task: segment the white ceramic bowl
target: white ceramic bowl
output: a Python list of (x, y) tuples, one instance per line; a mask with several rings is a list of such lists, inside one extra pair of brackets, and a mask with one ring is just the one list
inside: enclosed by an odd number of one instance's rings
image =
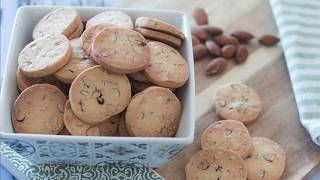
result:
[(16, 83), (16, 72), (18, 64), (17, 62), (18, 56), (23, 47), (32, 40), (32, 29), (43, 16), (57, 7), (31, 6), (19, 8), (15, 20), (6, 63), (1, 95), (0, 118), (0, 128), (1, 141), (6, 143), (21, 155), (33, 162), (38, 164), (47, 163), (71, 163), (97, 165), (103, 165), (107, 163), (126, 163), (141, 166), (157, 167), (166, 162), (182, 150), (187, 145), (192, 143), (194, 137), (195, 107), (195, 90), (194, 69), (192, 49), (192, 40), (186, 13), (167, 10), (127, 9), (118, 8), (74, 7), (79, 13), (82, 19), (86, 20), (98, 13), (108, 10), (120, 10), (126, 13), (131, 17), (133, 21), (140, 16), (154, 17), (175, 25), (183, 31), (186, 37), (180, 51), (187, 61), (190, 69), (190, 78), (185, 86), (177, 90), (176, 94), (183, 104), (183, 112), (181, 122), (176, 137), (167, 138), (149, 137), (100, 137), (53, 135), (25, 134), (14, 133), (11, 121), (11, 112), (13, 104), (18, 94)]

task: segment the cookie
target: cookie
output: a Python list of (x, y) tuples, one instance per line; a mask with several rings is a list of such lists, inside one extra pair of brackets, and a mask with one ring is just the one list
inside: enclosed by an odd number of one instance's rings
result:
[(257, 119), (258, 116), (262, 110), (262, 103), (259, 97), (255, 91), (251, 88), (243, 84), (239, 83), (232, 83), (227, 85), (226, 85), (217, 90), (215, 97), (216, 101), (216, 112), (219, 117), (223, 119), (231, 119), (240, 121), (246, 124), (250, 123)]
[(16, 73), (16, 79), (18, 88), (21, 92), (25, 89), (33, 85), (38, 84), (50, 84), (55, 86), (59, 88), (63, 93), (67, 95), (69, 92), (69, 85), (61, 82), (58, 80), (53, 76), (41, 77), (37, 78), (33, 78), (25, 76), (21, 71), (19, 67)]
[(127, 108), (125, 119), (128, 130), (131, 134), (135, 136), (150, 137), (171, 137), (175, 135), (178, 128), (181, 117), (182, 111), (182, 107), (180, 102), (178, 98), (169, 89), (155, 86), (146, 89), (140, 93), (135, 95), (132, 99), (130, 103)]
[(182, 55), (178, 51), (171, 47), (163, 43), (159, 42), (152, 41), (147, 43), (150, 49), (151, 54), (150, 61), (146, 68), (143, 71), (149, 81), (155, 84), (160, 86), (172, 88), (176, 88), (180, 87), (184, 85), (188, 79), (189, 75), (189, 70), (188, 65)]
[(79, 38), (80, 37), (84, 29), (84, 26), (82, 22), (80, 20), (80, 22), (76, 29), (73, 33), (68, 36), (69, 41), (70, 40), (72, 39)]
[(109, 24), (118, 26), (131, 29), (133, 28), (133, 23), (130, 17), (126, 13), (119, 11), (106, 11), (96, 15), (87, 21), (86, 25), (86, 29), (89, 29), (94, 26), (100, 24)]
[(103, 68), (99, 65), (92, 67), (87, 69), (81, 73), (76, 77), (71, 85), (69, 95), (71, 107), (75, 115), (83, 121), (90, 124), (96, 124), (105, 120), (121, 112), (126, 108), (130, 101), (131, 97), (131, 89), (130, 84), (128, 78), (124, 75), (114, 74), (109, 72)]
[(223, 149), (205, 149), (207, 150), (202, 150), (193, 155), (185, 167), (186, 177), (187, 180), (236, 180), (234, 179), (241, 180), (246, 180), (247, 176), (247, 170), (245, 165), (243, 161), (240, 156), (231, 151)]
[(72, 135), (85, 136), (111, 136), (115, 134), (117, 130), (117, 127), (119, 123), (119, 115), (116, 115), (95, 125), (89, 124), (85, 122), (80, 120), (73, 112), (71, 108), (70, 103), (68, 100), (65, 106), (64, 118), (64, 122), (65, 126)]
[(52, 11), (43, 17), (38, 23), (35, 27), (32, 34), (33, 38), (34, 39), (50, 34), (62, 34), (66, 36), (67, 37), (74, 32), (81, 21), (79, 14), (73, 9), (69, 7), (62, 7), (64, 8), (59, 8)]
[(72, 56), (70, 61), (61, 69), (54, 73), (54, 76), (61, 81), (65, 83), (71, 84), (74, 79), (75, 78), (83, 71), (88, 68), (96, 65), (85, 52), (80, 44), (80, 39), (79, 38), (75, 39), (69, 40), (72, 48)]
[(93, 41), (97, 34), (101, 32), (103, 30), (108, 27), (112, 27), (112, 25), (108, 24), (99, 24), (94, 26), (93, 26), (90, 28), (85, 30), (82, 34), (80, 38), (81, 45), (84, 50), (85, 50), (87, 54), (90, 54), (91, 52), (91, 46)]
[(273, 180), (280, 179), (281, 175), (282, 175), (285, 168), (285, 162), (286, 160), (284, 151), (279, 144), (276, 143), (269, 139), (261, 137), (252, 137), (252, 141), (254, 148), (254, 150), (251, 156), (245, 159), (245, 164), (247, 168), (248, 172), (248, 180), (257, 180), (261, 179), (266, 180)]
[(140, 27), (149, 29), (166, 33), (173, 35), (180, 39), (185, 39), (185, 37), (184, 33), (175, 26), (165, 22), (158, 19), (147, 17), (138, 17), (135, 22), (135, 27)]
[(142, 35), (135, 31), (128, 29), (115, 27), (113, 28), (106, 28), (95, 37), (92, 46), (92, 55), (95, 60), (102, 66), (110, 71), (120, 74), (128, 74), (138, 72), (144, 69), (149, 62), (150, 58), (150, 50), (148, 46), (146, 41)]
[(64, 35), (58, 34), (48, 35), (39, 38), (26, 45), (20, 53), (18, 60), (19, 66), (23, 74), (29, 77), (42, 77), (50, 75), (62, 68), (66, 64), (68, 63), (72, 55), (72, 49), (68, 39)]
[(162, 42), (171, 46), (175, 48), (177, 48), (181, 47), (182, 41), (182, 40), (172, 35), (161, 32), (156, 31), (144, 28), (142, 28), (136, 27), (135, 30), (136, 31), (143, 35), (145, 38), (153, 40)]
[(44, 134), (57, 134), (61, 131), (64, 126), (63, 120), (64, 108), (66, 102), (66, 98), (64, 94), (56, 87), (52, 85), (46, 84), (38, 84), (30, 87), (26, 89), (19, 95), (14, 104), (12, 115), (12, 123), (16, 133), (21, 133)]
[(119, 135), (124, 137), (128, 137), (130, 136), (126, 126), (125, 119), (125, 113), (121, 113), (120, 116), (118, 127)]
[(133, 74), (128, 74), (128, 78), (129, 76), (130, 78), (140, 82), (146, 83), (150, 83), (148, 79), (147, 79), (143, 73), (144, 72), (139, 71), (141, 72), (131, 73)]
[(251, 152), (252, 148), (251, 138), (247, 128), (241, 122), (234, 120), (222, 120), (224, 121), (219, 121), (211, 124), (202, 134), (201, 139), (201, 149), (220, 148), (230, 150), (236, 153), (242, 157), (243, 158), (247, 157)]

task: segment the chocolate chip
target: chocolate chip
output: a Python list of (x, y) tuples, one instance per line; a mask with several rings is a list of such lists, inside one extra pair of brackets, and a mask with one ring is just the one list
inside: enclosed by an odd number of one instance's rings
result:
[(223, 167), (218, 164), (218, 166), (215, 170), (217, 173), (218, 171), (222, 172)]
[(142, 41), (142, 42), (139, 43), (138, 46), (146, 46), (148, 44), (146, 43)]
[(23, 122), (25, 119), (25, 117), (24, 117), (21, 119), (16, 118), (17, 121), (19, 122)]
[(100, 94), (100, 96), (96, 98), (98, 103), (98, 104), (103, 105), (104, 103), (105, 102), (103, 96), (102, 98), (102, 94)]
[(82, 112), (84, 112), (82, 101), (80, 99), (79, 104)]

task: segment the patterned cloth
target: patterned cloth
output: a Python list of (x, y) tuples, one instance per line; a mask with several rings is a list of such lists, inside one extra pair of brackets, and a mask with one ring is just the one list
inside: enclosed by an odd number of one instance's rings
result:
[[(6, 143), (0, 142), (0, 155), (2, 159), (7, 163), (6, 167), (10, 166), (10, 171), (19, 179), (23, 179), (42, 180), (46, 179), (51, 180), (51, 179), (58, 180), (84, 180), (82, 179), (91, 180), (164, 180), (157, 172), (147, 167), (143, 167), (127, 166), (123, 164), (115, 162), (109, 162), (108, 160), (98, 166), (83, 165), (65, 164), (53, 165), (55, 164), (39, 164), (41, 165), (34, 164), (20, 154), (17, 153), (17, 151), (7, 145)], [(4, 176), (3, 180), (12, 180)]]
[(301, 124), (306, 128), (315, 144), (320, 145), (320, 30), (320, 0), (308, 0), (304, 1), (298, 0), (270, 0), (270, 2), (275, 19), (279, 29), (282, 44), (290, 77), (296, 100), (299, 112)]

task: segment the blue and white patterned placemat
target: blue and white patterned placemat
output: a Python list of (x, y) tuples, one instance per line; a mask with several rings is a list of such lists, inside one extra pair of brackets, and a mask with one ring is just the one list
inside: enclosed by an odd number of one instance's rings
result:
[(117, 166), (114, 166), (115, 163), (111, 163), (106, 161), (103, 166), (84, 166), (68, 164), (61, 164), (57, 165), (49, 164), (37, 165), (32, 163), (20, 155), (14, 150), (10, 148), (6, 143), (0, 142), (0, 148), (1, 160), (5, 161), (5, 166), (10, 168), (10, 169), (18, 179), (28, 179), (41, 180), (45, 179), (60, 180), (67, 180), (71, 179), (76, 180), (80, 180), (84, 179), (93, 180), (99, 179), (100, 180), (139, 180), (164, 180), (161, 176), (152, 169), (147, 167), (131, 167), (118, 163)]

